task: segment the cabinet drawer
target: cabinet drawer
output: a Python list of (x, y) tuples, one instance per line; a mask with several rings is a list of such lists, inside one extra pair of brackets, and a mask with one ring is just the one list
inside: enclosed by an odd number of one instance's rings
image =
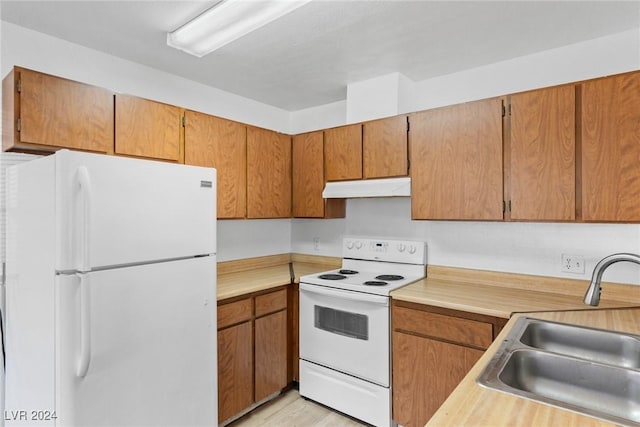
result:
[(282, 290), (258, 296), (255, 298), (256, 306), (256, 317), (283, 309), (287, 307), (287, 296), (286, 289), (282, 289)]
[(252, 298), (248, 298), (231, 303), (219, 305), (217, 310), (218, 316), (218, 329), (220, 329), (230, 325), (251, 319), (252, 315)]
[(393, 326), (394, 330), (401, 330), (418, 334), (430, 337), (438, 338), (452, 342), (486, 349), (491, 343), (493, 339), (493, 324), (467, 319), (401, 307), (395, 307), (393, 311)]

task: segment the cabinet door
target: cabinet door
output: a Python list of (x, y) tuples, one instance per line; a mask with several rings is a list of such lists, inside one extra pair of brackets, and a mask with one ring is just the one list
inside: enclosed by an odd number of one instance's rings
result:
[(405, 426), (424, 426), (440, 406), (483, 354), (483, 351), (448, 343), (397, 332), (393, 332), (393, 420)]
[(522, 93), (511, 96), (510, 113), (510, 195), (511, 207), (510, 218), (517, 220), (575, 220), (575, 86), (568, 85)]
[(252, 323), (250, 321), (218, 331), (218, 422), (221, 422), (237, 414), (253, 404), (253, 370)]
[(467, 220), (501, 220), (503, 216), (502, 99), (494, 98), (426, 111), (410, 117), (410, 153), (412, 188), (412, 219)]
[(330, 129), (324, 131), (325, 145), (324, 149), (325, 159), (325, 175), (327, 181), (333, 181), (362, 179), (362, 124), (351, 125)]
[(118, 94), (115, 98), (115, 153), (119, 154), (179, 162), (181, 158), (181, 144), (182, 110), (178, 107), (131, 96)]
[(14, 148), (31, 148), (27, 144), (34, 144), (36, 149), (50, 147), (55, 148), (67, 148), (107, 153), (113, 153), (114, 139), (113, 123), (114, 119), (113, 107), (114, 103), (114, 94), (104, 89), (33, 71), (16, 67), (3, 86), (3, 101), (14, 95), (14, 111), (3, 110), (3, 116), (11, 122), (11, 118), (20, 119), (20, 130), (14, 133), (15, 139), (11, 138), (5, 141), (5, 149)]
[(293, 136), (293, 147), (292, 159), (293, 175), (293, 217), (324, 217), (324, 200), (322, 197), (322, 192), (324, 188), (323, 153), (323, 132), (320, 131)]
[(244, 218), (246, 214), (246, 126), (239, 123), (196, 112), (185, 111), (185, 164), (217, 168), (217, 218)]
[(284, 310), (255, 320), (255, 401), (257, 402), (283, 389), (287, 384), (287, 312)]
[(640, 71), (582, 83), (581, 116), (581, 138), (582, 218), (586, 221), (640, 221), (640, 125)]
[(282, 218), (291, 216), (291, 136), (264, 129), (249, 127), (247, 131), (247, 218)]
[(370, 178), (379, 178), (405, 176), (408, 174), (408, 160), (407, 151), (408, 147), (407, 138), (407, 116), (398, 116), (385, 119), (368, 122), (363, 124), (363, 174), (365, 179)]

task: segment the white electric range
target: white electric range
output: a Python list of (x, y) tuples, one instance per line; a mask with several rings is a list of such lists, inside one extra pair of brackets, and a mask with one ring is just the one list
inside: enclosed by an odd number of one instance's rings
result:
[(343, 255), (342, 268), (300, 277), (300, 395), (377, 426), (391, 426), (390, 305), (389, 292), (425, 277), (426, 269), (426, 243), (418, 241), (376, 239), (360, 237), (344, 237), (343, 242)]

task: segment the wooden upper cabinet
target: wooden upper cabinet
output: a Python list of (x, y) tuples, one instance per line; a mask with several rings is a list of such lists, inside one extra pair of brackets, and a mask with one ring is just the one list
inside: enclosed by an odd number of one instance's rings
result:
[(325, 176), (327, 181), (336, 181), (362, 179), (362, 124), (355, 124), (346, 126), (324, 130), (324, 134)]
[(217, 218), (244, 218), (246, 214), (246, 126), (240, 123), (192, 111), (185, 111), (185, 164), (217, 168)]
[(510, 169), (508, 174), (510, 181), (510, 219), (515, 220), (562, 221), (575, 220), (575, 85), (566, 85), (511, 95), (510, 112)]
[(469, 220), (503, 220), (503, 152), (502, 129), (502, 99), (493, 98), (426, 111), (409, 116), (410, 126), (409, 139), (412, 188), (412, 219)]
[(320, 218), (324, 217), (324, 200), (322, 196), (325, 180), (324, 181), (323, 160), (323, 131), (318, 131), (294, 136), (292, 142), (292, 156), (293, 178), (292, 186), (293, 194), (293, 217), (315, 217)]
[(252, 127), (247, 127), (247, 218), (282, 218), (291, 216), (291, 136), (264, 129)]
[(582, 219), (586, 221), (604, 221), (635, 222), (640, 221), (640, 72), (634, 72), (586, 82), (581, 85), (581, 122), (579, 126), (581, 137), (581, 177)]
[(125, 155), (180, 162), (182, 156), (181, 141), (183, 112), (181, 108), (174, 106), (132, 96), (117, 94), (115, 98), (115, 153)]
[(18, 67), (14, 68), (3, 80), (2, 102), (3, 124), (3, 150), (35, 150), (52, 151), (61, 148), (66, 148), (113, 154), (114, 140), (113, 119), (114, 94), (108, 90), (38, 72)]
[(293, 136), (292, 142), (292, 188), (293, 216), (301, 218), (345, 218), (345, 199), (323, 199), (322, 194), (325, 183), (324, 175), (323, 132), (317, 131)]
[(408, 147), (407, 138), (407, 116), (398, 116), (389, 118), (363, 123), (363, 176), (365, 179), (370, 178), (381, 178), (390, 177), (407, 176), (408, 172), (408, 160), (407, 151)]

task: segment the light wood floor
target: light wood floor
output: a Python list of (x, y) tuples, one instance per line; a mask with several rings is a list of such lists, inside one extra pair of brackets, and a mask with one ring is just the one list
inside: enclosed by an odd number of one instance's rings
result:
[(265, 404), (231, 424), (227, 427), (254, 427), (261, 426), (306, 427), (353, 427), (366, 425), (309, 400), (303, 399), (299, 394), (297, 390), (289, 390), (284, 394)]

